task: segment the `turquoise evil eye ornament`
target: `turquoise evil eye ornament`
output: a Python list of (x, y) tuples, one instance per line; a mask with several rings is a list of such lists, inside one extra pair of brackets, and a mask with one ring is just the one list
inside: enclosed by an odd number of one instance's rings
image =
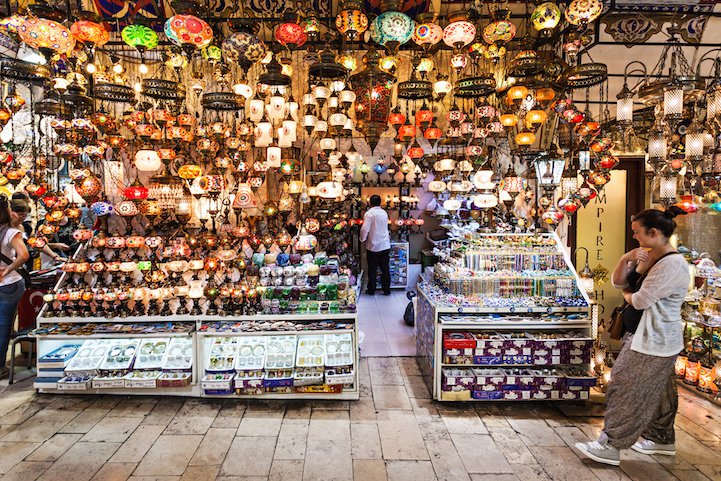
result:
[(407, 15), (403, 13), (395, 11), (389, 11), (382, 14), (375, 18), (371, 24), (370, 29), (371, 39), (380, 45), (384, 46), (392, 42), (401, 45), (407, 43), (411, 38), (413, 34), (415, 26), (415, 22)]

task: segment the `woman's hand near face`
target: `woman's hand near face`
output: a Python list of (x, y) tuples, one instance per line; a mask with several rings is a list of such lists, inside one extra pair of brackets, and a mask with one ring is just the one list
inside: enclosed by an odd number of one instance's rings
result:
[(634, 261), (638, 263), (647, 263), (650, 258), (649, 253), (643, 248), (639, 247), (628, 252), (624, 256), (626, 261)]

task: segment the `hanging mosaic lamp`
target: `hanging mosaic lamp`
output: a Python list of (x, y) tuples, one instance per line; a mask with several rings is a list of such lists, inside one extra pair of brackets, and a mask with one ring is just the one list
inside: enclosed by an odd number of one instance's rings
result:
[(166, 21), (164, 28), (164, 32), (170, 41), (176, 45), (181, 46), (192, 46), (201, 49), (209, 45), (213, 38), (213, 31), (209, 24), (203, 20), (193, 15), (183, 14), (179, 14), (171, 17)]
[(352, 41), (358, 35), (364, 33), (368, 27), (368, 18), (363, 12), (363, 2), (358, 0), (346, 0), (341, 2), (339, 14), (336, 17), (336, 29)]
[(387, 48), (392, 52), (396, 51), (399, 46), (408, 42), (411, 38), (414, 32), (415, 23), (409, 16), (399, 11), (400, 5), (397, 0), (385, 0), (382, 5), (383, 13), (374, 19), (370, 26), (370, 35), (372, 40), (378, 44)]
[(493, 21), (483, 29), (483, 39), (489, 44), (494, 45), (498, 43), (504, 44), (510, 41), (515, 37), (516, 31), (516, 27), (509, 19), (510, 12), (506, 10), (498, 10), (492, 15)]
[(561, 19), (561, 12), (558, 6), (553, 2), (546, 2), (537, 6), (531, 16), (532, 23), (535, 29), (545, 35), (549, 33), (557, 26)]
[(599, 0), (573, 0), (568, 6), (565, 11), (565, 17), (568, 22), (573, 25), (584, 25), (593, 21), (599, 17), (603, 10), (603, 3)]
[(157, 33), (151, 28), (145, 25), (139, 24), (134, 24), (124, 27), (121, 33), (121, 37), (124, 43), (142, 52), (146, 50), (150, 50), (156, 48), (159, 42)]
[(363, 59), (365, 67), (349, 78), (349, 83), (356, 96), (355, 106), (356, 120), (356, 127), (359, 132), (363, 133), (372, 151), (374, 150), (382, 133), (386, 130), (390, 109), (391, 93), (395, 78), (390, 74), (381, 70), (378, 65), (380, 54), (371, 46)]
[(18, 28), (18, 33), (22, 41), (32, 48), (41, 49), (49, 49), (57, 52), (63, 54), (71, 52), (75, 45), (75, 40), (69, 29), (59, 23), (52, 20), (32, 17), (25, 20)]
[(221, 48), (226, 61), (239, 64), (243, 70), (247, 71), (251, 66), (265, 58), (268, 51), (264, 42), (253, 33), (244, 30), (235, 32), (228, 36), (223, 42)]
[(444, 37), (444, 30), (438, 25), (434, 23), (436, 18), (435, 14), (429, 13), (423, 13), (418, 16), (418, 22), (414, 29), (412, 37), (413, 42), (420, 46), (427, 51), (442, 40)]
[(443, 40), (445, 44), (457, 50), (473, 42), (476, 35), (476, 27), (468, 19), (468, 14), (464, 11), (457, 12), (449, 16), (449, 23), (443, 31)]
[(70, 30), (76, 41), (95, 46), (103, 46), (110, 40), (110, 34), (105, 25), (100, 22), (98, 16), (91, 12), (81, 12), (78, 20), (71, 25)]
[(284, 22), (280, 24), (275, 28), (274, 35), (275, 40), (282, 45), (291, 48), (296, 48), (300, 47), (306, 43), (308, 36), (301, 25), (297, 21), (297, 16), (291, 14), (284, 17)]

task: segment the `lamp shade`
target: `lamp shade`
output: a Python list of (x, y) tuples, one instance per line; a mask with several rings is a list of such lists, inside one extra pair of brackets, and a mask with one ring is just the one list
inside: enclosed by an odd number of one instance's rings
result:
[(343, 185), (338, 182), (325, 181), (320, 183), (315, 187), (319, 197), (329, 199), (334, 199), (338, 197), (342, 194), (343, 190)]
[(207, 22), (193, 15), (185, 15), (181, 14), (170, 17), (166, 22), (164, 28), (164, 32), (170, 41), (179, 46), (188, 45), (192, 45), (198, 48), (203, 48), (209, 45), (213, 38), (213, 33), (212, 29)]
[(73, 49), (75, 45), (75, 40), (70, 31), (66, 27), (59, 23), (52, 20), (32, 17), (27, 19), (18, 26), (18, 33), (22, 41), (31, 47), (38, 49), (44, 48), (54, 50), (61, 54), (70, 53)]
[(336, 17), (336, 29), (342, 34), (352, 39), (366, 31), (368, 27), (368, 18), (361, 10), (355, 9), (344, 9)]
[(560, 185), (561, 179), (565, 166), (565, 160), (561, 158), (541, 158), (535, 161), (535, 165), (537, 179), (541, 187), (548, 188), (554, 188)]
[(506, 43), (513, 39), (516, 33), (516, 26), (511, 21), (503, 19), (505, 20), (496, 20), (485, 27), (483, 31), (483, 39), (490, 44), (494, 44), (497, 42)]
[(392, 75), (381, 70), (378, 65), (379, 54), (372, 46), (363, 58), (364, 68), (349, 78), (350, 87), (356, 95), (355, 104), (356, 126), (357, 130), (364, 134), (373, 151), (381, 134), (386, 130), (390, 107), (392, 87), (395, 79)]
[(455, 48), (460, 48), (469, 44), (475, 39), (476, 33), (476, 29), (473, 23), (469, 22), (465, 13), (461, 13), (447, 25), (443, 31), (443, 40), (446, 45)]
[(71, 33), (76, 40), (80, 42), (97, 46), (103, 46), (110, 40), (110, 34), (103, 24), (92, 20), (80, 19), (72, 24), (70, 29)]
[(671, 117), (673, 118), (682, 116), (683, 106), (683, 86), (672, 83), (664, 89), (664, 99), (663, 108), (665, 117)]
[(234, 32), (225, 39), (221, 45), (221, 49), (225, 58), (230, 62), (238, 63), (242, 69), (246, 71), (254, 64), (266, 57), (267, 52), (267, 48), (264, 42), (255, 35), (247, 32)]
[(573, 0), (568, 6), (565, 11), (566, 20), (573, 25), (581, 25), (589, 23), (595, 20), (603, 12), (603, 3), (599, 0)]
[(160, 157), (157, 151), (151, 148), (142, 148), (135, 153), (135, 166), (139, 171), (148, 172), (154, 172), (158, 170), (162, 164)]
[(437, 24), (430, 22), (424, 22), (416, 25), (413, 32), (412, 39), (414, 43), (427, 49), (444, 39), (444, 30)]
[(275, 38), (281, 45), (299, 47), (306, 43), (308, 36), (301, 25), (293, 22), (285, 22), (277, 26), (274, 33)]
[(381, 14), (373, 20), (370, 26), (370, 34), (373, 41), (383, 46), (390, 42), (394, 42), (398, 44), (404, 44), (410, 40), (414, 32), (415, 22), (407, 15), (397, 11), (389, 11)]
[(537, 31), (552, 30), (557, 26), (561, 19), (561, 12), (558, 6), (553, 2), (546, 2), (537, 6), (531, 16), (531, 20), (534, 27)]

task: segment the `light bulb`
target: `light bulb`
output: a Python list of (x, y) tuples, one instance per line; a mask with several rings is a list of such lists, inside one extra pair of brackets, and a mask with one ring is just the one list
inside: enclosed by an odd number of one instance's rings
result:
[(124, 69), (123, 70), (123, 66), (119, 63), (117, 63), (113, 65), (113, 72), (117, 74), (122, 74)]
[(94, 63), (93, 64), (92, 62), (87, 64), (86, 69), (87, 73), (92, 75), (93, 74), (97, 71), (97, 69)]
[(139, 82), (135, 82), (134, 86), (134, 90), (138, 93), (140, 93), (141, 89), (141, 83)]
[(139, 72), (144, 75), (148, 73), (149, 69), (148, 67), (145, 63), (141, 63), (139, 67)]

